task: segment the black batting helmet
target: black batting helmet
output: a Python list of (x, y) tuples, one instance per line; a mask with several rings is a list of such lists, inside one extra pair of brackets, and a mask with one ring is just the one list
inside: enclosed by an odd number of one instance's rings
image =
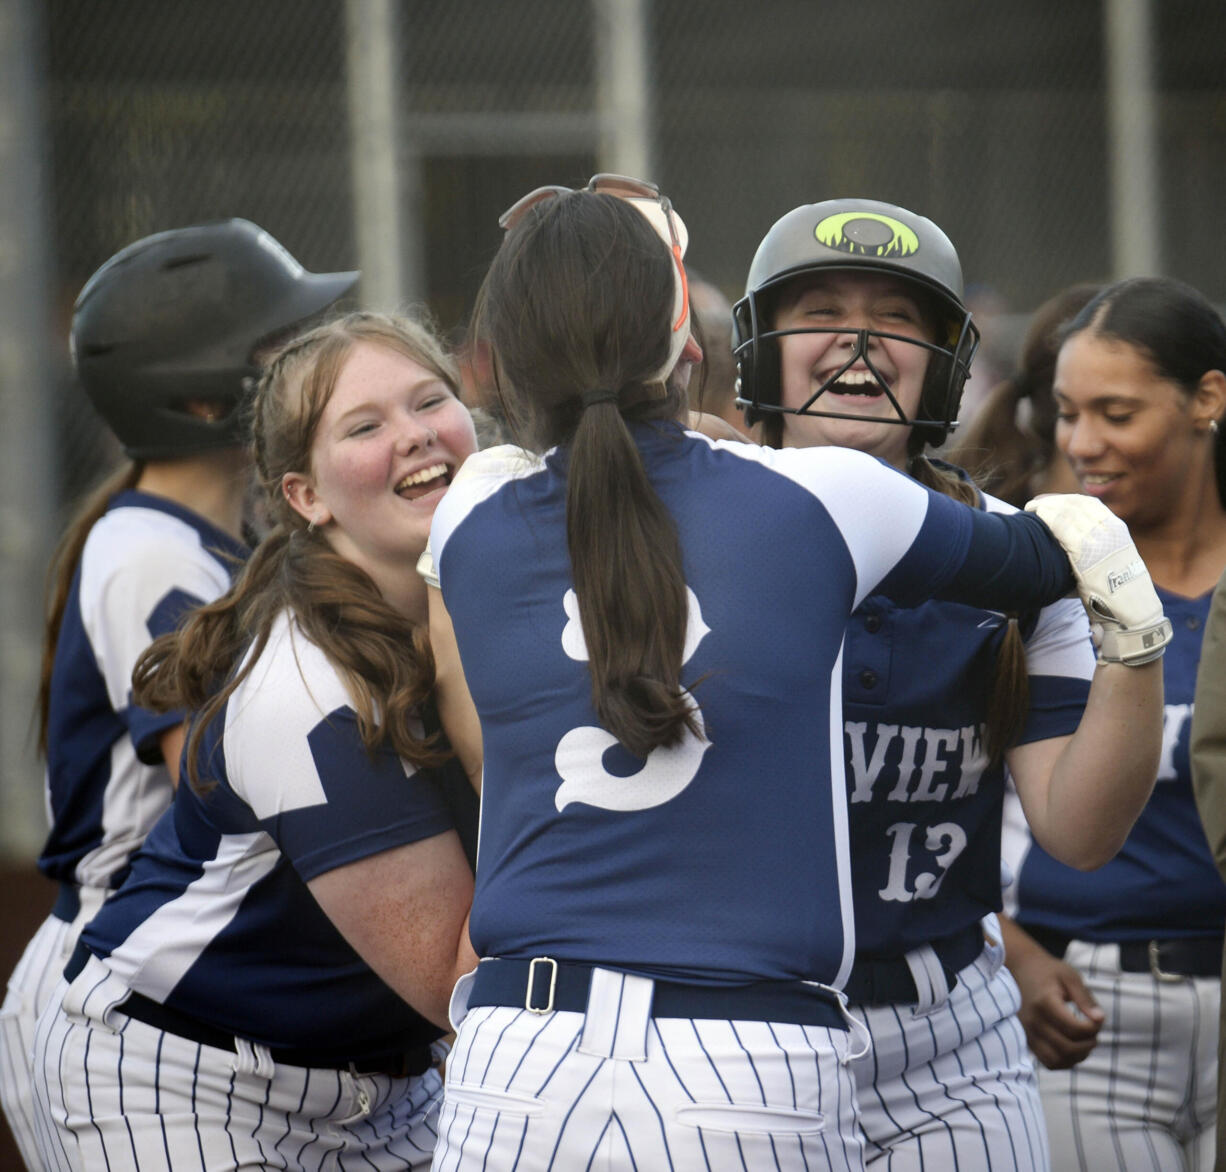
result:
[[(796, 208), (778, 220), (763, 239), (750, 266), (745, 296), (734, 307), (734, 350), (738, 365), (739, 403), (751, 425), (769, 413), (831, 415), (819, 407), (824, 385), (803, 408), (785, 408), (781, 402), (779, 342), (773, 319), (779, 291), (796, 278), (824, 271), (880, 272), (912, 285), (919, 300), (933, 311), (940, 325), (939, 344), (925, 346), (932, 352), (916, 417), (908, 420), (895, 401), (898, 418), (883, 420), (913, 426), (914, 449), (943, 440), (955, 424), (963, 388), (980, 336), (963, 301), (962, 272), (955, 248), (944, 232), (932, 221), (893, 204), (861, 199), (835, 199)], [(861, 331), (861, 350), (875, 331)], [(785, 332), (848, 332), (816, 329)]]
[[(130, 244), (101, 266), (86, 283), (75, 302), (70, 345), (77, 375), (96, 409), (118, 438), (126, 454), (135, 459), (164, 459), (241, 443), (240, 405), (246, 380), (259, 375), (253, 357), (259, 346), (323, 311), (357, 284), (359, 272), (310, 274), (270, 234), (245, 219), (234, 218), (157, 233)], [(192, 400), (222, 404), (225, 413), (218, 420), (206, 420), (183, 409)]]

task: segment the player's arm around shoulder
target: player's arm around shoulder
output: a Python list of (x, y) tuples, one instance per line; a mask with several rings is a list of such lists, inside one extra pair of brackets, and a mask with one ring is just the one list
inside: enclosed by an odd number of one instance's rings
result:
[(1219, 871), (1226, 877), (1226, 575), (1214, 591), (1205, 629), (1197, 677), (1190, 740), (1192, 783), (1198, 810)]
[(277, 624), (263, 653), (231, 700), (225, 726), (224, 759), (230, 789), (245, 803), (301, 877), (326, 915), (368, 966), (415, 1010), (445, 1028), (449, 997), (459, 971), (471, 968), (466, 926), (473, 890), (473, 876), (452, 818), (431, 780), (385, 746), (372, 754), (364, 742), (346, 683), (320, 650), (287, 619)]

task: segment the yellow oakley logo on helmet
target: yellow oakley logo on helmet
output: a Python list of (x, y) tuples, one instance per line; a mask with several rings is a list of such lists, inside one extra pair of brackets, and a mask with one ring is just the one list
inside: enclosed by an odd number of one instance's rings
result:
[(853, 254), (881, 257), (907, 256), (918, 251), (919, 243), (916, 233), (898, 220), (876, 213), (861, 211), (851, 211), (828, 216), (816, 225), (815, 238), (826, 247)]

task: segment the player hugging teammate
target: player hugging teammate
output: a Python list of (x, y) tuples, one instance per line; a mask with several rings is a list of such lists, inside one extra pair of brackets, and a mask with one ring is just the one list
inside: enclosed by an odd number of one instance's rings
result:
[[(602, 174), (583, 188), (541, 187), (512, 206), (473, 321), (516, 443), (478, 454), (449, 359), (420, 327), (363, 314), (292, 341), (273, 358), (255, 396), (256, 452), (274, 526), (236, 586), (141, 660), (136, 695), (156, 711), (194, 710), (183, 785), (119, 892), (84, 934), (36, 1043), (43, 1155), (54, 1168), (406, 1166), (454, 1169), (687, 1168), (1050, 1168), (1041, 1109), (999, 937), (1001, 804), (1007, 768), (1050, 856), (1080, 869), (1100, 865), (1117, 850), (1150, 791), (1161, 737), (1162, 651), (1172, 632), (1124, 525), (1097, 501), (1053, 496), (1024, 513), (982, 495), (964, 475), (924, 454), (950, 430), (976, 343), (955, 250), (936, 224), (893, 205), (843, 199), (794, 209), (762, 241), (734, 321), (743, 402), (766, 447), (688, 432), (678, 367), (692, 358), (683, 221), (654, 185)], [(481, 791), (480, 864), (474, 884), (464, 855), (460, 765)], [(445, 1098), (430, 1062), (454, 986)], [(1097, 664), (1075, 586), (1105, 629)], [(755, 601), (754, 638), (744, 638), (746, 600)]]

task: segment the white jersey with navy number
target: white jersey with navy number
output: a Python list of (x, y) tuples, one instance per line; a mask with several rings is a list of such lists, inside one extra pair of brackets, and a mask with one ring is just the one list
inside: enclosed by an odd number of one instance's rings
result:
[[(600, 726), (591, 704), (586, 652), (566, 550), (564, 452), (539, 460), (499, 448), (473, 456), (434, 515), (431, 550), (483, 730), (485, 755), (480, 854), (470, 934), (481, 956), (586, 960), (680, 981), (720, 983), (807, 978), (838, 985), (849, 970), (853, 945), (841, 707), (843, 637), (848, 616), (878, 586), (912, 604), (950, 582), (983, 547), (973, 511), (929, 491), (872, 458), (849, 450), (780, 451), (706, 440), (668, 424), (633, 429), (649, 475), (679, 528), (690, 610), (682, 679), (691, 685), (703, 734), (635, 761)], [(1067, 584), (1067, 564), (1042, 529), (1050, 572)], [(1031, 576), (1023, 591), (1059, 595)]]
[[(848, 627), (844, 658), (844, 723), (858, 955), (894, 958), (929, 942), (946, 938), (1000, 909), (1001, 818), (1004, 789), (1004, 761), (990, 763), (985, 738), (987, 711), (1007, 615), (940, 600), (903, 608), (880, 594), (863, 601)], [(1019, 744), (1073, 734), (1080, 722), (1095, 665), (1086, 612), (1077, 599), (1066, 599), (1020, 617), (1029, 683), (1029, 704)], [(983, 503), (990, 512), (1017, 512), (1005, 503), (986, 496)]]
[(1163, 658), (1164, 728), (1162, 754), (1153, 793), (1116, 857), (1093, 872), (1078, 872), (1054, 860), (1038, 843), (1030, 842), (1022, 860), (1010, 860), (1017, 875), (1018, 921), (1051, 929), (1078, 940), (1115, 942), (1178, 937), (1221, 937), (1226, 919), (1226, 887), (1215, 865), (1196, 808), (1191, 785), (1189, 738), (1200, 650), (1212, 592), (1191, 600), (1159, 588), (1158, 594), (1174, 632)]
[(363, 1054), (383, 1054), (428, 1043), (441, 1032), (407, 1006), (354, 952), (313, 899), (306, 881), (351, 862), (454, 829), (454, 821), (434, 771), (414, 771), (387, 746), (372, 758), (360, 737), (348, 692), (334, 667), (287, 614), (276, 621), (266, 649), (203, 736), (199, 756), (201, 793), (185, 782), (178, 789), (174, 805), (151, 832), (125, 883), (82, 934), (82, 942), (125, 987), (239, 1037), (273, 1047), (301, 1047), (360, 1060)]
[(137, 658), (156, 637), (174, 630), (185, 611), (221, 596), (247, 552), (244, 546), (188, 509), (161, 497), (131, 490), (115, 496), (86, 539), (65, 610), (52, 672), (47, 741), (47, 798), (52, 828), (38, 865), (50, 879), (106, 889), (121, 884), (131, 856), (171, 800), (171, 784), (157, 745), (160, 735), (183, 720), (182, 713), (154, 714), (131, 703), (131, 674)]

